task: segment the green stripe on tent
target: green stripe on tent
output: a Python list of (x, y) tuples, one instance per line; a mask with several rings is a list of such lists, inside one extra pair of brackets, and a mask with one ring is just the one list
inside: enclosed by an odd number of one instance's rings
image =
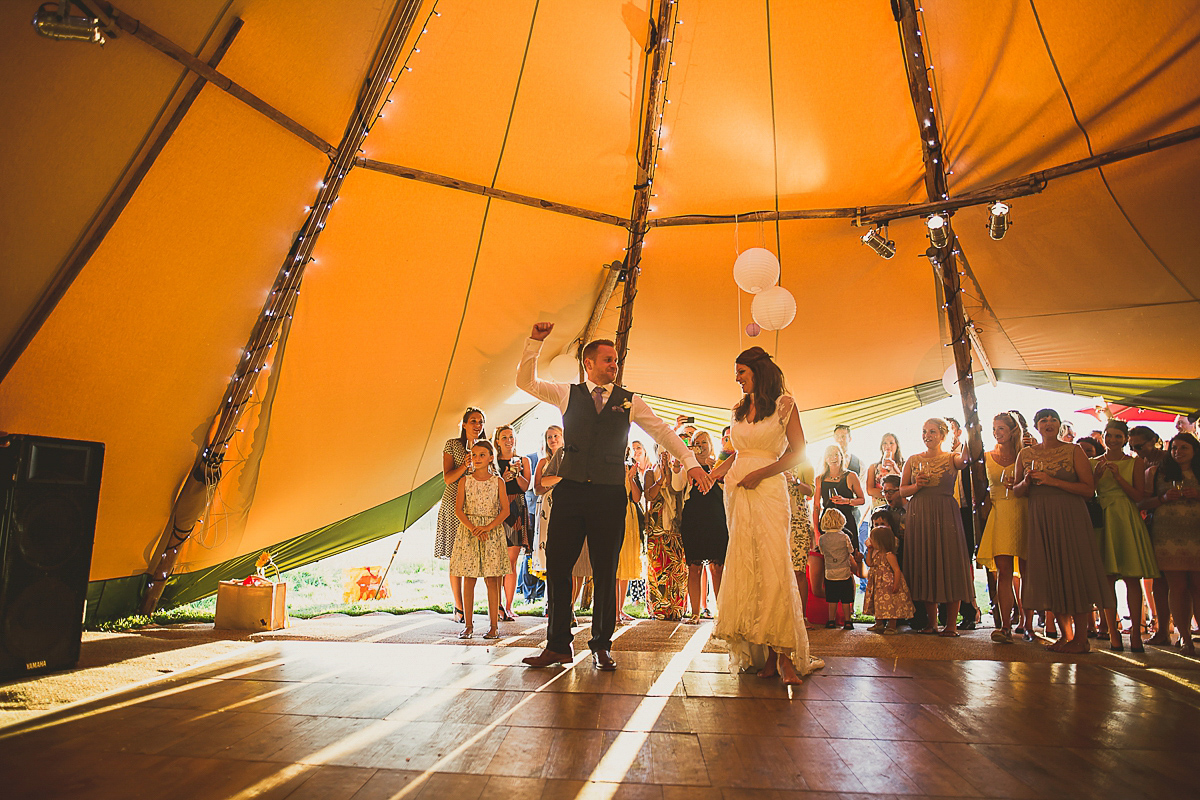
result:
[(1164, 379), (1040, 371), (996, 369), (996, 376), (999, 381), (1068, 393), (1086, 397), (1103, 397), (1110, 402), (1178, 414), (1192, 413), (1200, 409), (1200, 378), (1184, 379)]

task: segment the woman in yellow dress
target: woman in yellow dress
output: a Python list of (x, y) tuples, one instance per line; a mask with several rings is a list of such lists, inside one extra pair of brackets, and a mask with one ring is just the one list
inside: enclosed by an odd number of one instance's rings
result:
[(637, 463), (629, 459), (626, 465), (625, 486), (628, 498), (625, 521), (625, 533), (617, 564), (617, 621), (629, 621), (634, 618), (623, 610), (630, 581), (645, 579), (645, 571), (642, 555), (642, 547), (641, 518), (638, 512), (642, 494)]
[(996, 574), (997, 600), (1000, 611), (1001, 626), (992, 632), (991, 637), (995, 643), (1012, 643), (1012, 622), (1014, 605), (1020, 610), (1020, 601), (1014, 586), (1014, 561), (1018, 564), (1021, 573), (1025, 573), (1027, 500), (1012, 493), (1016, 460), (1024, 429), (1017, 417), (1008, 411), (993, 418), (993, 434), (997, 445), (984, 456), (989, 490), (985, 505), (987, 520), (976, 558), (987, 569)]

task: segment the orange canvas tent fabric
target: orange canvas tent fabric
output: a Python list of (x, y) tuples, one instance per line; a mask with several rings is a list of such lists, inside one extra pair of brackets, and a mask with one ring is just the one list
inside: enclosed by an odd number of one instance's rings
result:
[[(212, 84), (205, 85), (97, 248), (54, 303), (45, 302), (71, 253), (89, 234), (196, 76), (134, 35), (121, 34), (102, 47), (39, 37), (29, 23), (38, 3), (11, 2), (0, 8), (0, 78), (7, 113), (0, 140), (6, 183), (0, 227), (8, 262), (0, 277), (0, 342), (8, 355), (0, 388), (0, 430), (105, 441), (107, 449), (92, 580), (141, 580), (283, 260), (329, 164), (328, 155)], [(929, 400), (951, 358), (922, 219), (899, 219), (889, 226), (900, 254), (884, 261), (858, 241), (864, 230), (843, 219), (667, 225), (671, 217), (925, 202), (920, 119), (909, 94), (900, 36), (889, 3), (680, 3), (674, 10), (661, 133), (624, 382), (666, 404), (728, 408), (737, 398), (730, 365), (738, 350), (758, 342), (777, 355), (816, 433), (844, 413), (857, 419)], [(327, 552), (324, 543), (392, 533), (436, 498), (442, 448), (467, 404), (484, 407), (491, 425), (515, 419), (532, 405), (512, 383), (516, 359), (533, 320), (557, 322), (542, 365), (567, 348), (588, 322), (608, 264), (625, 256), (627, 227), (360, 167), (350, 170), (308, 267), (287, 338), (234, 445), (210, 507), (223, 525), (187, 542), (176, 569), (178, 582), (284, 542), (295, 542), (291, 565)], [(1200, 265), (1192, 233), (1200, 206), (1200, 142), (1195, 140), (1050, 182), (1041, 192), (1012, 200), (1014, 225), (1001, 242), (989, 239), (983, 206), (957, 211), (954, 222), (965, 258), (963, 302), (992, 365), (1008, 379), (1038, 384), (1071, 374), (1116, 399), (1145, 395), (1162, 407), (1200, 406), (1193, 332), (1200, 324)], [(364, 158), (620, 218), (631, 215), (653, 9), (646, 2), (425, 0), (386, 105), (362, 147)], [(926, 3), (919, 16), (952, 196), (1200, 124), (1200, 18), (1193, 3)], [(242, 0), (185, 3), (133, 0), (118, 9), (205, 61), (237, 19), (244, 22), (218, 70), (325, 141), (339, 142), (396, 8), (391, 3)], [(800, 313), (781, 334), (747, 337), (751, 297), (738, 292), (730, 272), (737, 252), (751, 245), (776, 251)], [(375, 509), (372, 524), (338, 540), (337, 526)], [(601, 316), (600, 335), (615, 331), (620, 291)]]

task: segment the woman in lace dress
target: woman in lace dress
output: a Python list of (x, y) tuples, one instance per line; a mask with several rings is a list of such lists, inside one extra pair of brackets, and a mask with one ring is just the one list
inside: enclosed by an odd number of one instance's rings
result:
[(718, 603), (719, 612), (713, 635), (729, 648), (731, 673), (758, 666), (760, 677), (780, 676), (786, 684), (800, 683), (801, 676), (825, 665), (821, 660), (811, 657), (800, 595), (791, 567), (789, 495), (783, 473), (803, 461), (806, 441), (792, 398), (784, 394), (783, 373), (762, 348), (755, 347), (741, 353), (736, 360), (735, 378), (745, 394), (733, 411), (731, 442), (736, 454), (716, 467), (711, 474), (714, 480), (724, 477), (729, 542)]

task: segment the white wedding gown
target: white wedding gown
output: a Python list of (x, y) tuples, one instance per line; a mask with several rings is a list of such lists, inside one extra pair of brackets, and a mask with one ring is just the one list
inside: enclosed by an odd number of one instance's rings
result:
[(770, 646), (790, 658), (798, 674), (804, 675), (824, 666), (824, 662), (810, 656), (802, 603), (792, 568), (790, 538), (790, 504), (785, 479), (781, 473), (762, 480), (753, 490), (736, 485), (746, 474), (776, 461), (787, 450), (786, 424), (794, 408), (794, 400), (786, 395), (779, 398), (775, 414), (757, 422), (732, 421), (731, 440), (737, 459), (726, 475), (724, 491), (729, 537), (713, 635), (729, 649), (731, 673), (764, 666)]

